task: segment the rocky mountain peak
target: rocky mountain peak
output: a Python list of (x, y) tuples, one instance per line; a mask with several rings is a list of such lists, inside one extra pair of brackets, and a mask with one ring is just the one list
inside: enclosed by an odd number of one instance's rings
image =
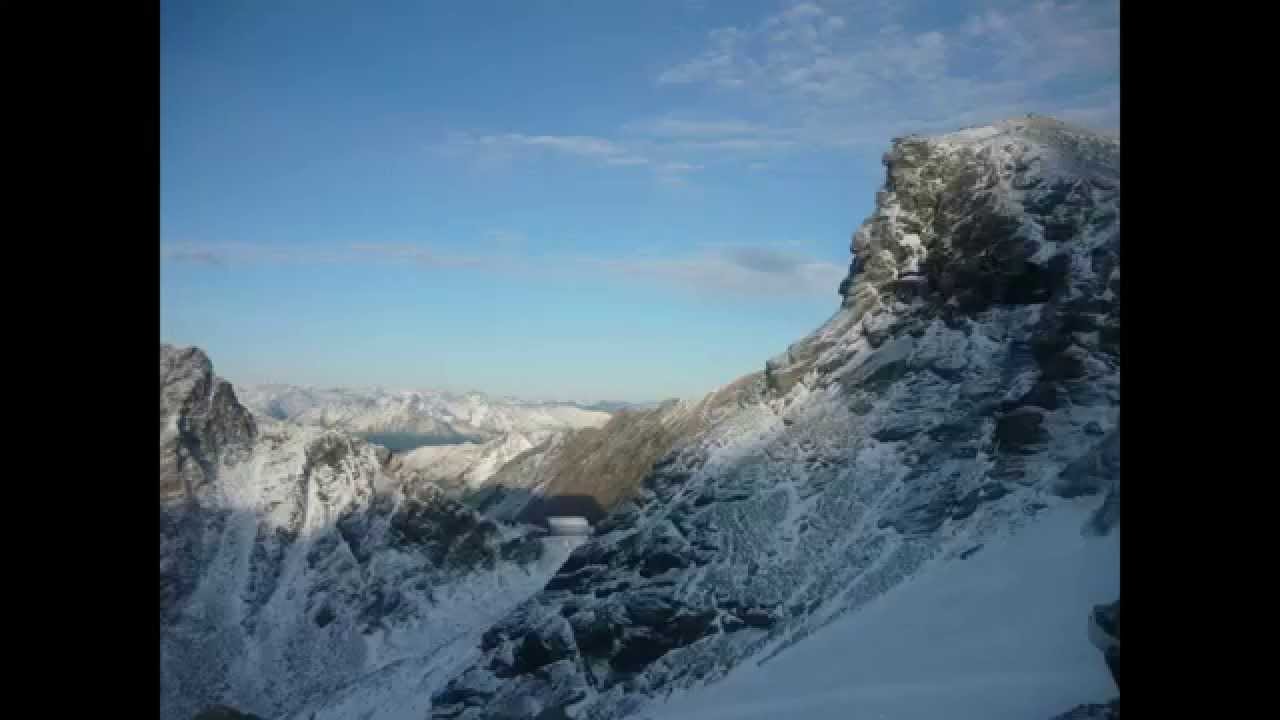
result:
[(216, 468), (225, 453), (245, 449), (255, 439), (257, 428), (250, 412), (238, 401), (231, 384), (214, 375), (212, 363), (204, 351), (195, 347), (179, 347), (161, 343), (160, 348), (160, 501), (164, 503), (191, 497), (196, 487), (211, 480)]
[[(161, 716), (167, 720), (187, 720), (205, 708), (211, 717), (307, 717), (347, 701), (401, 709), (415, 701), (414, 688), (429, 670), (446, 673), (449, 663), (460, 663), (488, 626), (545, 583), (580, 538), (546, 538), (525, 528), (491, 522), (449, 498), (431, 484), (389, 473), (385, 450), (338, 430), (280, 422), (258, 427), (229, 384), (217, 377), (204, 351), (161, 344), (160, 376), (161, 482), (159, 561)], [(362, 694), (352, 684), (361, 678), (396, 679), (396, 695)]]
[(1033, 306), (1048, 302), (1072, 315), (1066, 325), (1104, 333), (1103, 341), (1118, 352), (1120, 201), (1119, 140), (1042, 117), (1027, 117), (935, 137), (912, 136), (895, 139), (883, 159), (887, 175), (873, 211), (853, 235), (851, 270), (838, 289), (843, 301), (840, 312), (821, 329), (769, 361), (766, 367), (771, 388), (784, 395), (834, 347), (863, 334), (873, 346), (896, 328), (936, 314), (953, 324), (997, 307)]
[(845, 306), (866, 310), (893, 296), (940, 291), (943, 302), (954, 298), (964, 309), (979, 310), (994, 303), (1040, 302), (1066, 274), (1067, 244), (1092, 221), (1100, 230), (1119, 216), (1119, 140), (1047, 118), (1027, 117), (931, 138), (915, 136), (896, 139), (883, 159), (887, 177), (872, 214), (853, 235), (851, 270), (840, 289)]
[(485, 654), (432, 699), (435, 720), (558, 717), (612, 719), (633, 716), (668, 693), (712, 683), (749, 658), (762, 665), (846, 613), (855, 613), (915, 575), (965, 560), (1003, 534), (1015, 534), (1044, 514), (1058, 513), (1072, 541), (1108, 534), (1119, 519), (1119, 143), (1047, 118), (1025, 118), (940, 136), (898, 138), (884, 159), (888, 171), (874, 211), (853, 236), (854, 265), (840, 289), (843, 304), (828, 322), (766, 363), (765, 372), (740, 379), (689, 409), (696, 419), (644, 476), (636, 495), (606, 517), (545, 588), (494, 628), (479, 648)]

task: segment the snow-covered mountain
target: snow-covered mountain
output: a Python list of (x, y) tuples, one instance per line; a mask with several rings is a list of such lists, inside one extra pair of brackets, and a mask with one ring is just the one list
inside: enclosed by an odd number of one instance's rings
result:
[(432, 692), (473, 656), (484, 629), (540, 588), (581, 539), (544, 537), (525, 528), (495, 524), (443, 496), (435, 486), (387, 471), (387, 451), (338, 431), (271, 421), (258, 423), (238, 401), (231, 385), (214, 376), (211, 362), (201, 350), (160, 345), (160, 588), (161, 717), (167, 720), (189, 720), (204, 708), (223, 704), (264, 717), (354, 717), (370, 711), (381, 717), (422, 717)]
[(541, 448), (551, 447), (560, 436), (576, 431), (556, 431), (509, 432), (483, 443), (467, 443), (419, 447), (396, 456), (391, 460), (392, 470), (400, 474), (410, 474), (418, 480), (433, 483), (452, 495), (462, 497), (477, 493), (489, 485), (491, 477), (513, 459)]
[(619, 411), (601, 428), (588, 428), (556, 434), (542, 444), (510, 460), (471, 495), (469, 502), (496, 519), (540, 522), (549, 515), (581, 515), (594, 522), (634, 495), (647, 472), (678, 443), (739, 406), (743, 384), (733, 383), (697, 401), (668, 401), (648, 410), (634, 409)]
[(440, 442), (462, 442), (470, 440), (489, 440), (508, 433), (534, 433), (600, 426), (609, 420), (610, 413), (585, 409), (570, 403), (524, 402), (508, 398), (496, 399), (477, 392), (459, 394), (431, 391), (390, 391), (380, 388), (352, 389), (326, 389), (276, 384), (247, 386), (241, 393), (244, 404), (256, 414), (299, 424), (344, 430), (350, 432), (401, 432), (435, 436)]
[[(1120, 344), (1120, 162), (1118, 141), (1047, 119), (1027, 117), (937, 137), (897, 138), (884, 158), (888, 173), (873, 213), (854, 234), (850, 273), (840, 287), (841, 307), (823, 326), (732, 387), (735, 400), (693, 425), (645, 476), (639, 493), (608, 516), (541, 591), (483, 634), (480, 657), (433, 697), (432, 718), (527, 718), (716, 717), (849, 716), (983, 718), (1052, 717), (1081, 704), (1106, 702), (1114, 692), (1100, 654), (1089, 646), (1086, 627), (1092, 606), (1118, 594)], [(748, 715), (746, 700), (778, 700), (764, 715)]]
[[(1114, 717), (1117, 671), (1120, 462), (1119, 142), (1044, 118), (1021, 118), (932, 138), (900, 137), (883, 158), (888, 172), (873, 213), (856, 232), (840, 307), (826, 323), (754, 372), (697, 401), (622, 412), (597, 428), (498, 429), (489, 442), (397, 456), (338, 431), (295, 424), (317, 408), (304, 390), (255, 394), (253, 417), (197, 350), (161, 348), (161, 594), (162, 714), (175, 720), (217, 703), (275, 718), (643, 719), (884, 716), (910, 718)], [(499, 516), (523, 517), (545, 497), (584, 497), (612, 511), (581, 547), (485, 519), (444, 497), (434, 484), (449, 479)], [(327, 406), (365, 407), (359, 412), (317, 412), (323, 426), (381, 412), (344, 395)], [(465, 411), (429, 415), (463, 435), (480, 427)], [(419, 431), (374, 423), (353, 430)], [(377, 390), (350, 394), (384, 399), (404, 395)]]

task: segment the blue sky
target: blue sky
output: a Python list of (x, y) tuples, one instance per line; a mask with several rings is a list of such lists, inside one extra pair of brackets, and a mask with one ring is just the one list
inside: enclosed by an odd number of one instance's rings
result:
[(837, 310), (836, 287), (849, 262), (849, 236), (868, 213), (883, 177), (879, 159), (895, 134), (944, 131), (1035, 111), (1108, 131), (1119, 126), (1118, 2), (788, 2), (745, 0), (377, 2), (161, 0), (161, 340), (206, 348), (220, 374), (238, 383), (275, 382), (478, 390), (534, 398), (646, 400), (699, 395), (755, 369)]

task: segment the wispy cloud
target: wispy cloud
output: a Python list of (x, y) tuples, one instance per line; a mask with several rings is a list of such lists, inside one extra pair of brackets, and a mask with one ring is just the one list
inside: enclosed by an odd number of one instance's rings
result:
[(770, 246), (727, 246), (708, 250), (682, 257), (658, 258), (588, 259), (580, 261), (590, 266), (625, 277), (693, 292), (700, 295), (750, 297), (821, 295), (834, 294), (847, 269), (835, 264), (811, 258), (792, 251)]
[[(167, 253), (168, 258), (182, 262), (186, 262), (214, 266), (222, 266), (226, 264), (225, 259), (216, 252), (207, 250), (176, 249)], [(167, 256), (163, 252), (162, 257)]]
[(730, 118), (704, 119), (667, 115), (654, 119), (629, 123), (621, 129), (622, 134), (654, 148), (691, 155), (706, 153), (732, 155), (782, 149), (794, 146), (798, 140), (795, 129), (772, 127), (759, 123)]
[(365, 244), (354, 244), (349, 247), (353, 259), (372, 259), (409, 262), (425, 268), (458, 268), (497, 269), (511, 267), (515, 260), (512, 256), (499, 254), (483, 255), (467, 255), (443, 254), (427, 246), (404, 243), (369, 243)]
[(441, 151), (452, 157), (468, 157), (486, 168), (512, 163), (521, 157), (552, 156), (567, 157), (595, 164), (600, 167), (639, 168), (647, 170), (657, 181), (671, 185), (684, 185), (693, 174), (706, 168), (709, 161), (782, 149), (797, 145), (797, 132), (791, 129), (768, 127), (764, 125), (731, 118), (708, 119), (669, 115), (661, 117), (625, 123), (614, 137), (575, 135), (531, 135), (519, 133), (487, 134), (454, 133), (444, 144)]
[(532, 136), (516, 133), (494, 136), (483, 136), (478, 140), (483, 144), (497, 144), (518, 147), (546, 148), (553, 151), (595, 160), (614, 165), (649, 165), (649, 159), (629, 152), (614, 142), (603, 138), (588, 136), (565, 136), (543, 135)]
[(622, 141), (595, 136), (579, 135), (532, 135), (520, 133), (482, 134), (454, 133), (444, 144), (441, 152), (454, 156), (467, 156), (487, 166), (510, 162), (520, 157), (539, 154), (574, 158), (606, 167), (637, 167), (649, 170), (657, 179), (665, 181), (680, 180), (687, 174), (700, 169), (700, 165), (647, 152), (643, 143), (628, 144)]
[(447, 253), (428, 245), (411, 243), (355, 243), (342, 247), (316, 248), (301, 247), (287, 248), (239, 243), (221, 245), (161, 247), (161, 255), (166, 261), (227, 269), (260, 264), (302, 264), (322, 262), (364, 263), (403, 263), (426, 271), (457, 270), (499, 274), (517, 273), (524, 277), (559, 282), (568, 276), (583, 279), (599, 278), (603, 274), (653, 287), (656, 292), (679, 289), (716, 297), (752, 297), (826, 295), (834, 292), (846, 268), (807, 255), (792, 247), (773, 245), (734, 245), (706, 246), (683, 255), (636, 257), (549, 257), (531, 253), (507, 252), (467, 255)]
[(341, 249), (306, 246), (281, 245), (262, 243), (208, 243), (177, 242), (160, 244), (160, 260), (216, 267), (227, 267), (239, 265), (268, 263), (272, 264), (291, 263), (329, 263), (342, 261), (344, 254)]
[(648, 118), (638, 118), (604, 134), (454, 134), (447, 144), (452, 152), (469, 156), (481, 166), (494, 167), (539, 154), (574, 158), (603, 168), (643, 168), (662, 184), (683, 185), (699, 170), (726, 162), (742, 169), (761, 169), (762, 163), (798, 151), (830, 151), (883, 146), (891, 137), (911, 132), (941, 132), (1031, 112), (1050, 114), (1102, 130), (1119, 128), (1118, 5), (1115, 1), (1045, 0), (1030, 3), (994, 0), (943, 24), (907, 23), (913, 3), (812, 0), (792, 3), (751, 23), (709, 29), (702, 49), (654, 74), (657, 89), (703, 90), (722, 114), (707, 115), (707, 101), (690, 113), (673, 107)]
[[(793, 140), (809, 145), (840, 144), (843, 128), (857, 127), (874, 130), (877, 142), (884, 142), (888, 133), (930, 125), (954, 126), (977, 114), (984, 121), (997, 119), (1002, 108), (1044, 112), (1067, 111), (1105, 127), (1118, 124), (1118, 91), (1103, 99), (1097, 96), (1098, 85), (1113, 87), (1118, 70), (1118, 2), (1053, 2), (1045, 0), (1033, 3), (994, 3), (956, 23), (934, 27), (918, 25), (909, 30), (898, 21), (901, 8), (827, 1), (799, 2), (749, 25), (715, 28), (708, 33), (704, 48), (693, 57), (667, 67), (654, 77), (658, 87), (702, 87), (721, 93), (726, 101), (739, 94), (767, 100), (775, 116), (784, 116), (793, 128)], [(1083, 87), (1074, 94), (1062, 88)]]

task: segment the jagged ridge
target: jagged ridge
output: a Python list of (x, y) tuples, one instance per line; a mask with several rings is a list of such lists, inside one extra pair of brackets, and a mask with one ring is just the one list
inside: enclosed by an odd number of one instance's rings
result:
[(826, 324), (767, 364), (753, 398), (683, 437), (645, 478), (639, 495), (609, 517), (541, 592), (485, 634), (482, 658), (435, 696), (432, 718), (620, 718), (635, 712), (660, 693), (713, 680), (747, 657), (767, 658), (921, 571), (976, 549), (992, 534), (1014, 532), (1053, 505), (1089, 503), (1106, 494), (1090, 530), (1108, 533), (1118, 517), (1119, 317), (1119, 143), (1048, 119), (1019, 119), (936, 138), (902, 137), (885, 157), (887, 177), (873, 214), (854, 235), (851, 274), (841, 286), (842, 307)]
[[(384, 471), (387, 451), (339, 432), (279, 424), (258, 428), (229, 385), (213, 376), (211, 361), (199, 349), (161, 345), (160, 580), (161, 716), (167, 720), (187, 720), (204, 708), (220, 703), (271, 718), (329, 707), (392, 710), (426, 704), (432, 685), (421, 685), (417, 698), (410, 692), (430, 669), (443, 674), (465, 659), (484, 629), (545, 582), (577, 541), (547, 538), (489, 521), (449, 499), (432, 485), (408, 483)], [(383, 692), (376, 688), (388, 678), (414, 678)]]

